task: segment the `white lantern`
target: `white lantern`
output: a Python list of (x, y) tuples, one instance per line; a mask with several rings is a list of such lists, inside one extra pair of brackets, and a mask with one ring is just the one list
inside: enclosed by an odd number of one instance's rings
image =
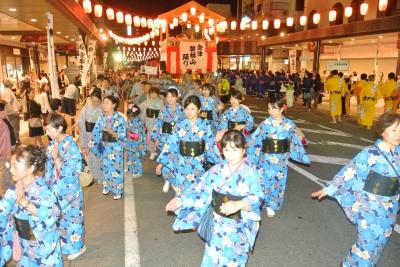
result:
[(188, 17), (187, 14), (188, 13), (182, 13), (181, 17), (182, 21), (182, 22), (186, 22)]
[(127, 35), (130, 36), (132, 35), (132, 27), (133, 26), (129, 25), (127, 27)]
[(149, 28), (153, 28), (154, 24), (154, 23), (153, 19), (148, 19), (147, 22), (147, 27)]
[(186, 29), (191, 29), (191, 23), (187, 23), (186, 27), (188, 28)]
[(200, 23), (204, 23), (205, 17), (203, 13), (199, 15), (199, 21)]
[(112, 8), (108, 8), (106, 11), (107, 19), (110, 20), (114, 20), (115, 16), (114, 14), (114, 10)]
[(209, 34), (212, 35), (213, 35), (215, 31), (214, 28), (215, 27), (211, 27), (209, 30)]
[(197, 34), (200, 30), (200, 26), (201, 25), (197, 24), (195, 26), (195, 32), (197, 32)]
[(262, 24), (262, 28), (263, 30), (267, 30), (269, 25), (269, 21), (267, 20), (263, 20)]
[(292, 17), (288, 17), (286, 20), (286, 24), (288, 27), (292, 27), (294, 24), (294, 18)]
[(240, 24), (240, 30), (242, 30), (242, 31), (246, 29), (246, 23), (242, 22)]
[(170, 29), (173, 30), (174, 28), (174, 24), (172, 23), (170, 24), (169, 25)]
[(351, 8), (353, 7), (347, 7), (346, 6), (345, 10), (344, 14), (345, 12), (345, 17), (347, 17), (347, 18), (352, 16), (353, 9)]
[(259, 23), (255, 20), (254, 19), (251, 23), (251, 26), (252, 30), (257, 30), (258, 24)]
[(153, 39), (152, 44), (152, 46), (155, 46), (155, 41)]
[(379, 0), (378, 8), (380, 12), (381, 11), (382, 13), (382, 11), (386, 11), (388, 4), (388, 0)]
[(231, 30), (236, 30), (237, 26), (237, 22), (235, 21), (231, 21)]
[(362, 3), (360, 6), (360, 14), (364, 16), (364, 14), (365, 16), (368, 10), (368, 4), (366, 3)]
[(155, 19), (154, 22), (155, 27), (158, 29), (160, 28), (161, 23), (159, 19)]
[(102, 17), (103, 8), (102, 5), (98, 4), (97, 3), (94, 7), (94, 15), (97, 17)]
[(195, 7), (191, 7), (190, 10), (190, 14), (193, 16), (197, 15), (196, 14), (196, 8)]
[(90, 13), (92, 12), (92, 8), (91, 1), (89, 0), (84, 0), (82, 4), (83, 4), (84, 13)]
[(140, 25), (140, 17), (138, 16), (134, 16), (133, 21), (134, 19), (134, 25), (135, 27), (139, 27)]
[(125, 23), (129, 26), (133, 25), (132, 24), (132, 16), (130, 14), (126, 14), (125, 17)]
[(124, 22), (124, 16), (123, 12), (119, 11), (117, 12), (116, 13), (116, 17), (117, 23), (121, 24), (122, 23)]
[(214, 26), (214, 19), (212, 18), (211, 17), (208, 21), (209, 26), (212, 27)]
[(222, 32), (225, 32), (228, 27), (228, 25), (227, 21), (223, 21), (220, 23), (222, 28)]
[(174, 26), (178, 26), (179, 21), (178, 18), (173, 18), (173, 22)]
[(300, 17), (300, 25), (302, 26), (306, 25), (307, 21), (307, 17), (304, 15)]
[(320, 14), (319, 13), (315, 13), (313, 16), (313, 22), (314, 24), (318, 24), (320, 21)]
[(155, 36), (159, 36), (160, 34), (160, 32), (158, 28), (155, 32)]
[(336, 10), (330, 10), (328, 15), (330, 23), (331, 22), (332, 22), (336, 20), (337, 14)]
[(279, 29), (280, 28), (281, 20), (279, 19), (275, 19), (274, 22), (274, 27), (275, 29)]
[(141, 27), (145, 28), (146, 26), (147, 28), (147, 21), (145, 17), (142, 17), (141, 20)]
[(152, 31), (150, 34), (150, 38), (153, 39), (154, 39), (155, 35), (156, 34)]

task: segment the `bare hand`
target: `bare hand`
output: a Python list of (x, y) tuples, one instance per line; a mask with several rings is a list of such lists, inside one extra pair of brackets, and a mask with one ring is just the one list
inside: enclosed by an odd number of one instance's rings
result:
[(229, 201), (221, 205), (220, 209), (221, 213), (225, 214), (226, 215), (234, 214), (235, 213), (243, 208), (243, 202), (241, 201)]
[(224, 106), (225, 105), (221, 103), (217, 105), (217, 110), (219, 111), (223, 110)]
[(236, 125), (234, 129), (240, 131), (241, 131), (247, 126), (245, 125), (237, 125), (237, 127)]
[(174, 198), (167, 204), (165, 208), (167, 212), (168, 211), (174, 211), (180, 207), (182, 205), (180, 199), (177, 197)]
[(327, 194), (324, 190), (320, 190), (320, 191), (315, 192), (311, 194), (312, 199), (313, 198), (318, 198), (316, 199), (320, 200), (327, 196)]
[(156, 175), (161, 175), (161, 170), (163, 166), (162, 164), (158, 164), (155, 171), (156, 173)]

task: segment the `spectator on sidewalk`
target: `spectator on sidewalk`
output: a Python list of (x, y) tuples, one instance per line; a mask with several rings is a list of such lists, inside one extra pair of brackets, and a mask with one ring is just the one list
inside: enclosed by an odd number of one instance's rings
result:
[(15, 95), (12, 90), (12, 83), (9, 79), (5, 79), (3, 83), (3, 87), (0, 86), (0, 98), (6, 102), (7, 104), (5, 108), (5, 112), (7, 117), (13, 128), (16, 139), (17, 144), (21, 143), (20, 142), (19, 132), (20, 130), (20, 125), (19, 110), (20, 106)]
[(11, 175), (7, 164), (10, 165), (11, 156), (11, 152), (12, 148), (16, 145), (16, 142), (12, 126), (11, 125), (7, 118), (6, 111), (5, 113), (7, 102), (1, 99), (0, 100), (0, 197), (11, 185)]

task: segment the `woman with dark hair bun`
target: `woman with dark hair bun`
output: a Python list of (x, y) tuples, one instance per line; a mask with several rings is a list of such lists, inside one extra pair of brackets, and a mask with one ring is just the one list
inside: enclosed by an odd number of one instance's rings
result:
[[(172, 133), (174, 126), (185, 118), (185, 114), (183, 108), (179, 103), (179, 95), (178, 90), (174, 88), (170, 88), (167, 92), (166, 99), (167, 104), (164, 110), (161, 111), (159, 116), (156, 121), (151, 136), (152, 140), (156, 142), (159, 151), (160, 153), (165, 143), (167, 143)], [(165, 167), (162, 171), (162, 175), (166, 181), (162, 191), (166, 192), (169, 190), (170, 184), (170, 179), (169, 178), (173, 179), (173, 175)], [(177, 184), (175, 182), (171, 182), (174, 184)]]
[(208, 123), (215, 134), (216, 133), (219, 119), (218, 112), (223, 109), (224, 105), (219, 99), (214, 96), (215, 87), (208, 83), (207, 83), (203, 85), (202, 90), (202, 95), (200, 98), (201, 104), (201, 108), (200, 117)]
[(393, 113), (383, 113), (375, 124), (375, 128), (380, 137), (373, 145), (365, 148), (360, 152), (330, 181), (329, 185), (310, 195), (314, 198), (322, 199), (327, 196), (335, 198), (343, 209), (348, 219), (357, 226), (358, 234), (357, 240), (343, 260), (343, 266), (375, 266), (378, 262), (384, 248), (393, 230), (399, 210), (400, 184), (400, 115)]
[(43, 176), (47, 159), (45, 153), (41, 148), (31, 145), (21, 147), (17, 147), (12, 154), (10, 171), (15, 184), (11, 186), (0, 201), (0, 266), (4, 266), (17, 246), (21, 248), (21, 255), (19, 260), (14, 253), (14, 260), (18, 260), (18, 266), (62, 266), (62, 258), (60, 244), (60, 238), (57, 223), (60, 216), (60, 210), (57, 199), (48, 186)]
[(125, 119), (117, 110), (119, 102), (117, 98), (109, 94), (108, 96), (104, 97), (102, 106), (104, 114), (98, 119), (92, 132), (92, 139), (89, 143), (89, 147), (95, 155), (102, 159), (103, 194), (107, 196), (111, 191), (114, 195), (114, 199), (117, 200), (121, 198), (123, 191), (123, 147), (122, 143), (125, 140), (127, 132)]
[(102, 163), (101, 158), (96, 156), (88, 146), (89, 142), (92, 138), (92, 132), (96, 123), (103, 114), (102, 105), (101, 107), (102, 99), (102, 94), (100, 88), (95, 88), (92, 92), (87, 100), (85, 105), (79, 115), (76, 126), (78, 127), (79, 135), (79, 141), (82, 152), (85, 158), (89, 168), (94, 178), (98, 183), (102, 183), (102, 176), (101, 167)]
[(185, 189), (194, 184), (199, 182), (199, 178), (204, 174), (207, 163), (219, 163), (221, 159), (218, 149), (216, 145), (214, 136), (209, 125), (203, 120), (198, 117), (201, 106), (199, 98), (193, 95), (187, 98), (184, 104), (186, 118), (178, 122), (173, 129), (169, 139), (165, 144), (157, 160), (158, 164), (156, 168), (156, 174), (161, 176), (163, 167), (175, 175), (174, 179), (170, 181), (175, 191), (179, 194)]
[(55, 113), (50, 113), (45, 120), (45, 126), (46, 132), (52, 141), (48, 144), (47, 151), (48, 160), (46, 166), (45, 178), (48, 185), (57, 198), (62, 214), (59, 224), (59, 228), (62, 254), (66, 255), (69, 260), (73, 260), (78, 257), (86, 251), (86, 246), (84, 243), (84, 236), (85, 232), (84, 228), (83, 205), (83, 192), (78, 179), (82, 169), (82, 156), (79, 148), (72, 136), (66, 135), (67, 123), (62, 115)]
[[(179, 231), (197, 228), (198, 233), (206, 243), (205, 250), (201, 266), (240, 266), (245, 266), (249, 255), (253, 248), (259, 228), (260, 217), (260, 207), (264, 196), (259, 172), (249, 161), (245, 159), (246, 145), (244, 134), (236, 130), (232, 130), (225, 133), (221, 142), (224, 161), (214, 166), (201, 177), (197, 183), (190, 186), (168, 203), (166, 207), (166, 211), (174, 211), (177, 217), (173, 226), (174, 231)], [(209, 224), (213, 225), (209, 232), (203, 230)]]
[(252, 134), (250, 138), (248, 151), (249, 159), (261, 169), (263, 178), (265, 194), (265, 202), (264, 207), (267, 211), (267, 215), (272, 218), (275, 214), (275, 211), (280, 209), (283, 204), (286, 184), (288, 169), (288, 161), (289, 157), (294, 160), (308, 165), (310, 162), (300, 139), (297, 128), (294, 122), (285, 117), (284, 113), (286, 109), (286, 102), (283, 100), (271, 99), (268, 104), (268, 112), (270, 116), (260, 123), (256, 131)]

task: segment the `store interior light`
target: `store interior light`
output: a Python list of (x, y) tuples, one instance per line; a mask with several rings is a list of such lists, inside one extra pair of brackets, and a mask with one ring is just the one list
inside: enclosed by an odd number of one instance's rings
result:
[(15, 8), (9, 8), (8, 10), (11, 12), (16, 12), (18, 10)]
[(353, 9), (351, 8), (353, 7), (346, 7), (345, 10), (345, 17), (347, 17), (348, 18), (352, 16)]

